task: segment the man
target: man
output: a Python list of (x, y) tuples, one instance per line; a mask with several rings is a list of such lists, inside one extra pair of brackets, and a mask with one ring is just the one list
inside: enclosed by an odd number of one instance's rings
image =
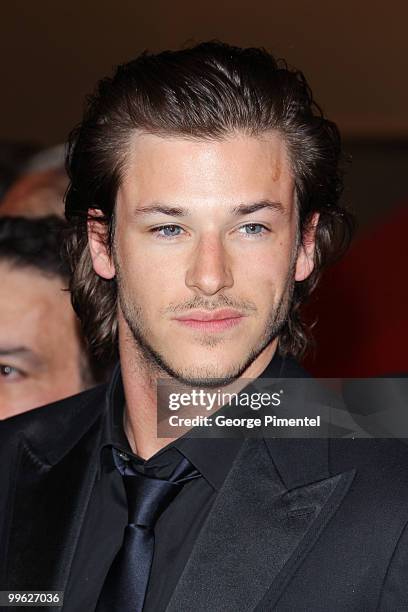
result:
[(55, 217), (51, 216), (36, 220), (29, 220), (22, 218), (4, 217), (0, 219), (0, 265), (2, 284), (0, 296), (0, 419), (5, 418), (80, 392), (92, 386), (95, 382), (76, 316), (71, 306), (69, 295), (66, 290), (68, 282), (68, 271), (61, 258), (60, 251), (62, 231), (66, 223)]
[(350, 235), (350, 221), (337, 202), (341, 186), (339, 167), (340, 144), (336, 127), (322, 116), (302, 75), (279, 64), (265, 51), (208, 43), (178, 52), (144, 55), (119, 68), (113, 78), (102, 80), (82, 123), (72, 137), (68, 163), (71, 182), (65, 203), (72, 230), (68, 245), (72, 269), (71, 296), (92, 347), (102, 356), (119, 349), (120, 363), (109, 385), (5, 423), (1, 444), (3, 508), (2, 588), (64, 590), (64, 611), (250, 611), (362, 611), (403, 609), (408, 603), (405, 579), (408, 509), (408, 456), (403, 443), (367, 440), (207, 438), (187, 436), (171, 441), (158, 437), (156, 387), (159, 380), (189, 388), (244, 386), (243, 380), (305, 375), (290, 356), (303, 354), (307, 333), (299, 317), (299, 306), (315, 285), (322, 267), (338, 254)]

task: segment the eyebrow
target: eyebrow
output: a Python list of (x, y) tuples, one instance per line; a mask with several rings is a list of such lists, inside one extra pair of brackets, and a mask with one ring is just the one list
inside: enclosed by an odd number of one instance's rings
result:
[[(235, 216), (247, 215), (263, 209), (268, 209), (283, 214), (285, 211), (284, 207), (281, 202), (277, 202), (266, 199), (261, 201), (249, 204), (242, 204), (233, 207), (229, 212)], [(169, 206), (159, 203), (154, 203), (154, 204), (142, 207), (139, 207), (134, 211), (136, 215), (153, 214), (161, 214), (176, 217), (184, 217), (191, 213), (187, 208)]]
[(35, 366), (41, 366), (41, 359), (30, 349), (24, 346), (17, 346), (15, 347), (6, 348), (0, 347), (0, 358), (10, 356), (21, 356), (25, 357)]
[(247, 215), (258, 211), (264, 209), (268, 209), (283, 214), (285, 211), (284, 207), (281, 202), (277, 202), (269, 200), (263, 200), (258, 202), (250, 204), (242, 204), (233, 208), (231, 212), (236, 215)]

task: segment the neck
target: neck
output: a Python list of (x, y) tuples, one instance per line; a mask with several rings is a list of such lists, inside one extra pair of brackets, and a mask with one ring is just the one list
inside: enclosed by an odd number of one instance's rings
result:
[[(144, 459), (148, 459), (177, 438), (157, 438), (157, 379), (167, 379), (171, 382), (175, 380), (165, 372), (146, 358), (140, 347), (136, 344), (130, 331), (127, 327), (119, 325), (119, 343), (122, 377), (126, 401), (126, 406), (124, 412), (124, 429), (132, 450)], [(225, 388), (226, 392), (238, 392), (247, 384), (245, 379), (255, 379), (264, 371), (275, 354), (277, 346), (277, 338), (262, 351), (262, 352), (238, 379)]]

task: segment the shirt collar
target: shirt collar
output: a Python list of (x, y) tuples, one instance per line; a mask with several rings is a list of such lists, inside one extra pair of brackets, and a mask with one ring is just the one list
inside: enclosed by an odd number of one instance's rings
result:
[[(175, 448), (189, 460), (216, 491), (220, 489), (243, 442), (243, 438), (196, 438), (185, 435), (167, 445), (147, 461), (152, 461), (170, 448)], [(123, 412), (125, 404), (125, 399), (120, 367), (118, 363), (113, 372), (106, 394), (106, 410), (100, 448), (102, 462), (107, 455), (102, 452), (107, 447), (113, 447), (140, 461), (133, 453), (124, 431), (123, 422)], [(281, 358), (277, 353), (259, 378), (267, 378), (282, 377), (290, 371), (293, 360)]]

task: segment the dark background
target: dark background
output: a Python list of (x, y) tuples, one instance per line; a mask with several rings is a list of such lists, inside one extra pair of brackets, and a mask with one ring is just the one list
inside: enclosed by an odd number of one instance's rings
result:
[[(306, 2), (298, 0), (245, 2), (241, 0), (196, 2), (182, 0), (177, 2), (122, 0), (88, 0), (69, 2), (43, 0), (21, 1), (3, 3), (0, 17), (1, 88), (0, 141), (27, 142), (43, 146), (63, 142), (70, 129), (80, 120), (85, 95), (91, 92), (97, 79), (111, 73), (114, 66), (133, 57), (145, 49), (155, 51), (213, 38), (244, 46), (264, 46), (304, 72), (326, 114), (337, 122), (343, 134), (346, 153), (352, 157), (346, 183), (344, 198), (357, 214), (361, 239), (366, 244), (364, 257), (356, 255), (342, 276), (346, 279), (357, 271), (361, 276), (380, 256), (383, 266), (375, 278), (372, 296), (360, 296), (367, 308), (382, 293), (392, 293), (401, 312), (398, 316), (407, 342), (406, 303), (399, 287), (406, 286), (408, 255), (406, 240), (396, 244), (393, 238), (392, 219), (405, 236), (406, 216), (399, 214), (408, 201), (407, 173), (408, 167), (408, 41), (406, 29), (408, 22), (408, 3), (401, 1), (355, 0)], [(347, 333), (349, 327), (345, 317), (349, 312), (346, 305), (340, 313), (330, 315), (327, 330), (321, 323), (315, 330), (326, 341), (329, 333)], [(399, 333), (387, 350), (388, 354), (396, 349), (402, 356), (401, 366), (408, 370), (407, 353)], [(391, 251), (386, 245), (392, 245), (392, 261), (384, 263), (385, 255)], [(325, 297), (325, 309), (336, 308)], [(380, 224), (387, 235), (376, 233)], [(381, 308), (387, 308), (388, 299)]]

